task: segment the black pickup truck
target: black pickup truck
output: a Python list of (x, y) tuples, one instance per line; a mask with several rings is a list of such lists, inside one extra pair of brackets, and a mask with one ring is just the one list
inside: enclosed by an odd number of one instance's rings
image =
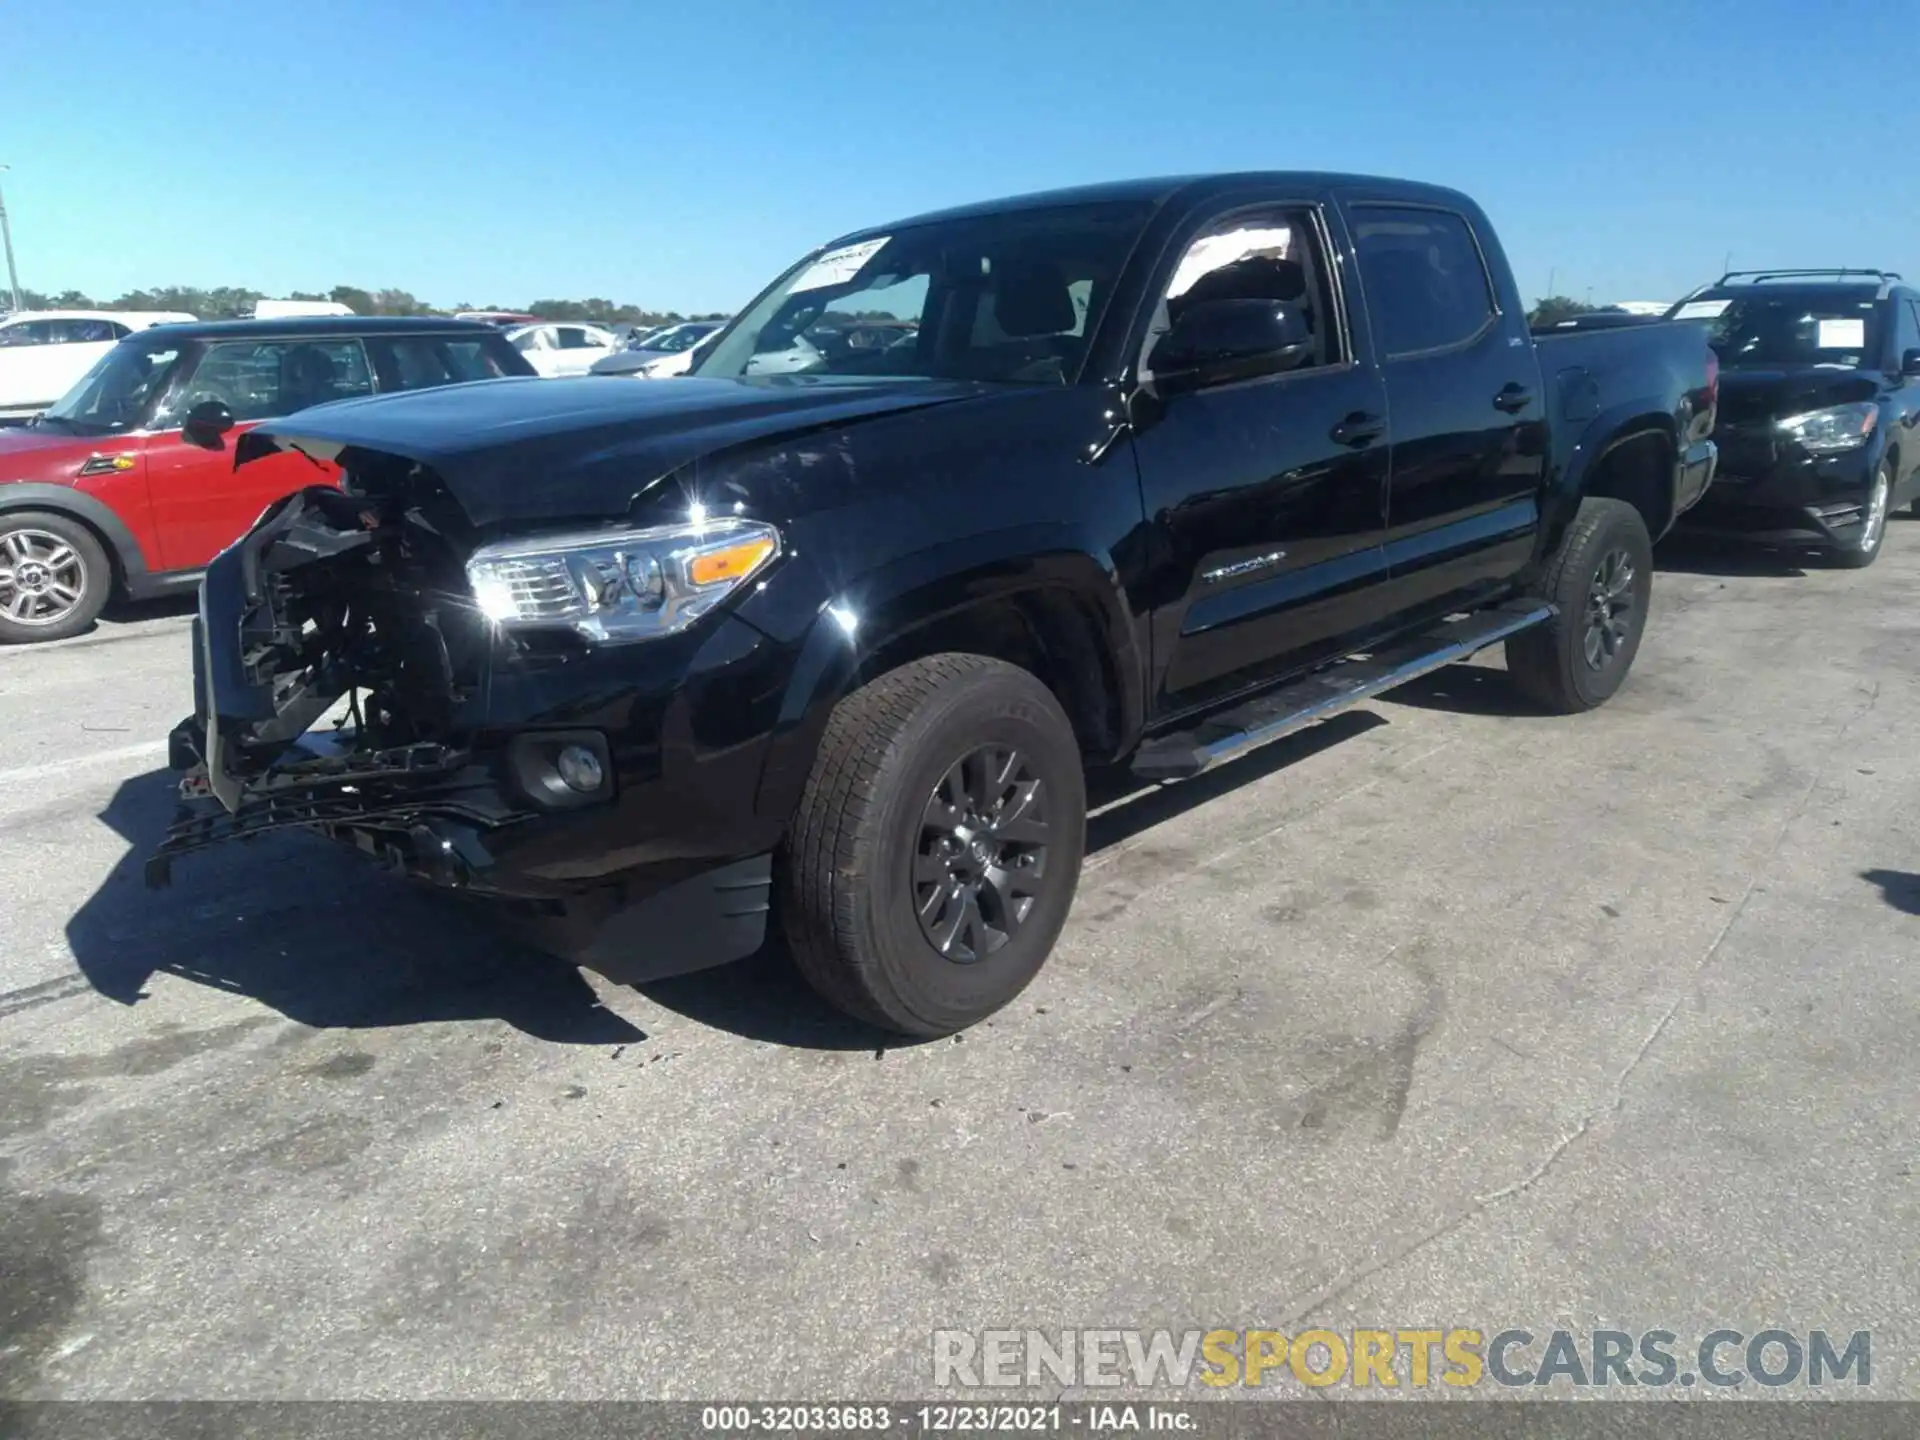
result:
[[(318, 407), (244, 438), (237, 460), (276, 449), (339, 463), (346, 478), (281, 501), (206, 573), (195, 640), (197, 713), (173, 732), (184, 810), (147, 869), (161, 885), (175, 856), (226, 837), (291, 826), (317, 829), (433, 884), (485, 897), (562, 955), (628, 980), (732, 961), (761, 945), (773, 914), (808, 980), (850, 1014), (910, 1035), (949, 1033), (1005, 1005), (1039, 970), (1068, 916), (1086, 836), (1084, 766), (1126, 764), (1147, 780), (1174, 781), (1497, 641), (1521, 690), (1549, 711), (1580, 712), (1606, 701), (1628, 674), (1648, 611), (1652, 544), (1712, 479), (1716, 372), (1702, 327), (1662, 323), (1534, 340), (1494, 231), (1466, 196), (1422, 184), (1282, 172), (1129, 183), (975, 205), (850, 236), (808, 256), (760, 294), (680, 379), (500, 380)], [(893, 343), (829, 354), (805, 337), (824, 323), (899, 321)]]

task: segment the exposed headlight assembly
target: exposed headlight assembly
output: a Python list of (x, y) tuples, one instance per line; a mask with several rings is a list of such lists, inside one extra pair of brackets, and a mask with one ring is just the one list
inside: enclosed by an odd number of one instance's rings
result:
[(1865, 445), (1874, 430), (1878, 416), (1877, 407), (1870, 403), (1856, 403), (1821, 409), (1784, 418), (1778, 422), (1779, 431), (1815, 455), (1845, 452)]
[(567, 627), (597, 642), (628, 642), (678, 633), (713, 608), (780, 553), (779, 531), (764, 523), (729, 517), (666, 527), (550, 534), (482, 546), (466, 563), (468, 580), (479, 609), (503, 629)]

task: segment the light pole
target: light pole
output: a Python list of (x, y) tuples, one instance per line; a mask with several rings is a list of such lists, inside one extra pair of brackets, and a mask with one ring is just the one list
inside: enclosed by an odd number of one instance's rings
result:
[[(3, 195), (0, 195), (0, 247), (4, 247), (12, 311), (23, 309)], [(10, 171), (10, 166), (0, 163), (0, 172)]]

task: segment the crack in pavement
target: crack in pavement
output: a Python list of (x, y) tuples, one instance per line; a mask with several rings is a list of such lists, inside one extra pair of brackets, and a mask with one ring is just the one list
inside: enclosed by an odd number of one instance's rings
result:
[[(1779, 854), (1793, 825), (1802, 817), (1830, 767), (1817, 769), (1780, 825), (1766, 853), (1755, 866), (1740, 897), (1657, 1021), (1649, 1030), (1615, 1080), (1608, 1102), (1594, 1109), (1550, 1147), (1543, 1159), (1528, 1174), (1501, 1188), (1475, 1197), (1470, 1203), (1398, 1249), (1336, 1277), (1282, 1317), (1282, 1323), (1290, 1327), (1320, 1311), (1376, 1275), (1388, 1270), (1501, 1203), (1533, 1188), (1601, 1120), (1624, 1109), (1630, 1083), (1720, 950)], [(1844, 721), (1828, 747), (1836, 750), (1855, 725), (1874, 711), (1880, 694), (1880, 681), (1873, 681), (1866, 704)]]

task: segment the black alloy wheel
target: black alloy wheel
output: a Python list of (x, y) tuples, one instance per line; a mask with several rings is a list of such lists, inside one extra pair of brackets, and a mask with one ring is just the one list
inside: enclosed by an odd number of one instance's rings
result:
[(876, 1026), (921, 1038), (959, 1031), (1007, 1005), (1042, 969), (1071, 909), (1085, 843), (1086, 803), (1082, 759), (1073, 727), (1054, 693), (1030, 671), (982, 655), (948, 652), (913, 660), (876, 677), (835, 705), (775, 868), (780, 925), (800, 972), (821, 995), (847, 1013)]
[(1034, 907), (1045, 882), (1050, 830), (1045, 782), (1035, 774), (1027, 756), (1015, 748), (985, 744), (958, 760), (935, 786), (923, 810), (913, 872), (914, 902), (922, 932), (937, 951), (957, 963), (974, 963), (996, 952), (1016, 935)]
[(1634, 614), (1636, 572), (1632, 558), (1622, 546), (1607, 552), (1596, 568), (1589, 584), (1583, 652), (1587, 666), (1596, 673), (1605, 669), (1623, 653), (1638, 624), (1639, 617)]
[(1648, 620), (1653, 571), (1651, 540), (1643, 517), (1628, 503), (1611, 497), (1586, 497), (1547, 562), (1532, 593), (1553, 605), (1555, 613), (1547, 620), (1515, 635), (1506, 642), (1507, 667), (1518, 689), (1544, 709), (1559, 714), (1575, 714), (1605, 703), (1626, 680)]

